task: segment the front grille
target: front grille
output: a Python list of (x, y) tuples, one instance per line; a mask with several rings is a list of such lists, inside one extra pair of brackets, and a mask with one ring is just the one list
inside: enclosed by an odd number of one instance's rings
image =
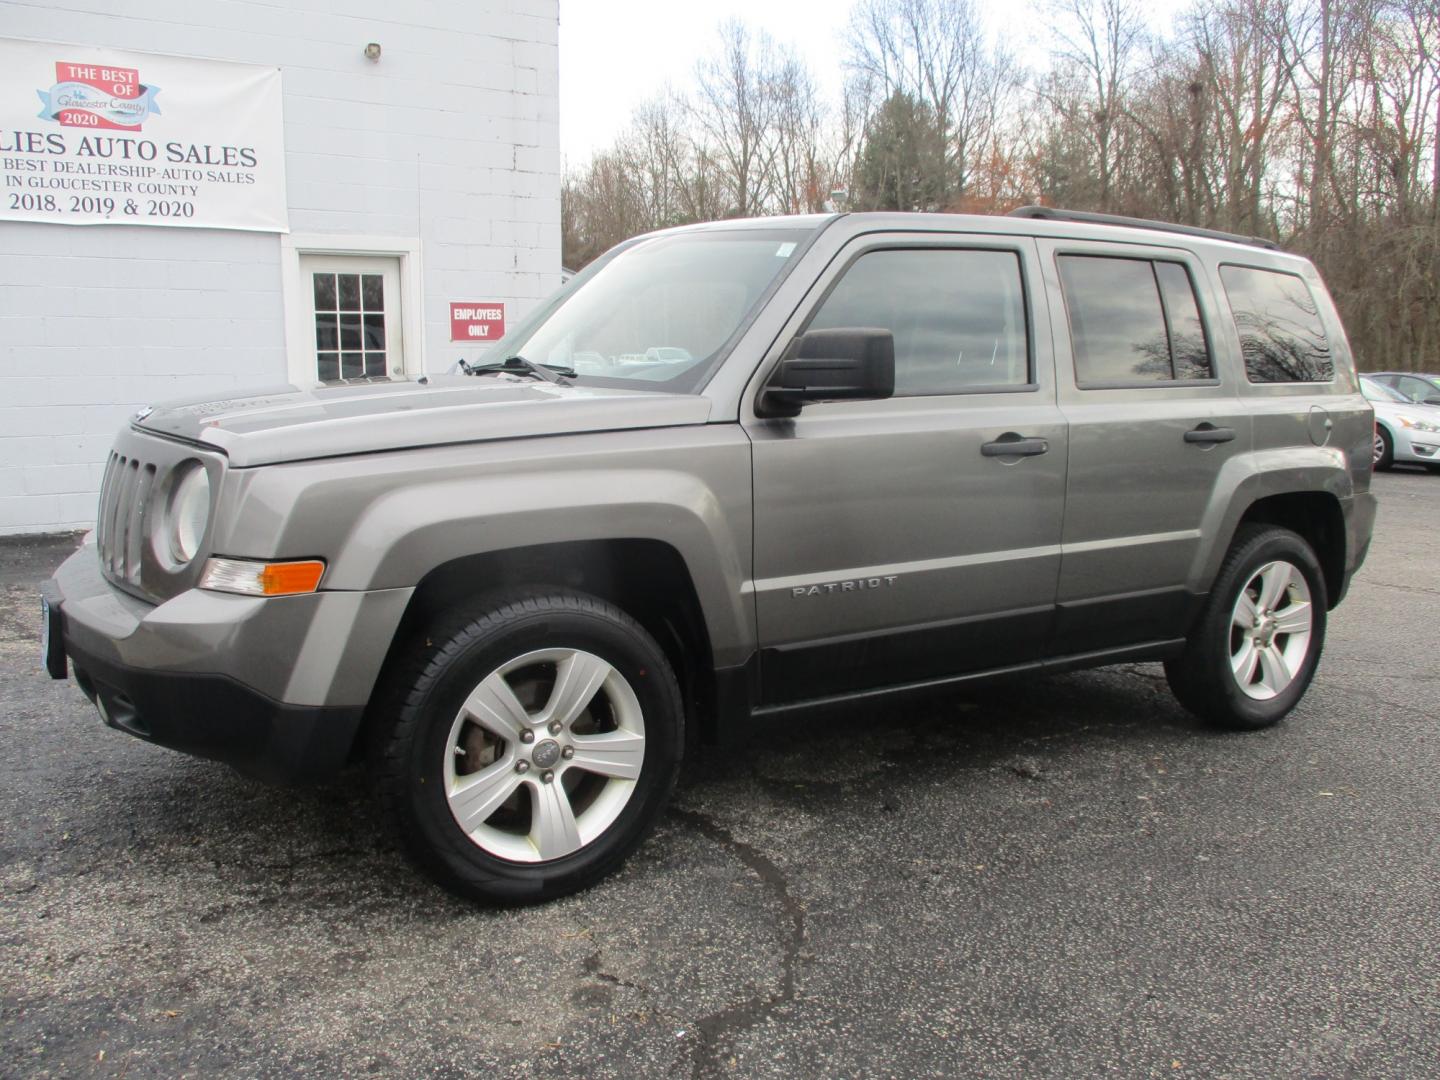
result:
[(143, 548), (151, 497), (157, 472), (156, 465), (112, 451), (102, 484), (97, 525), (97, 543), (102, 566), (111, 577), (138, 587), (141, 583)]
[(113, 585), (149, 603), (162, 603), (195, 586), (203, 566), (203, 553), (182, 566), (168, 557), (168, 547), (157, 542), (156, 529), (161, 526), (170, 489), (178, 469), (201, 466), (209, 473), (213, 510), (224, 469), (224, 457), (212, 451), (175, 440), (157, 437), (134, 426), (119, 431), (105, 470), (97, 512), (96, 547), (102, 572)]

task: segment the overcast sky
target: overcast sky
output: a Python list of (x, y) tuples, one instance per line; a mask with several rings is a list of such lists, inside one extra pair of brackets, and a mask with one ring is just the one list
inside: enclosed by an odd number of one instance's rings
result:
[(562, 152), (570, 165), (583, 163), (593, 151), (607, 146), (627, 125), (632, 109), (657, 94), (668, 83), (682, 90), (692, 83), (697, 60), (715, 47), (717, 26), (727, 18), (736, 17), (782, 42), (799, 46), (824, 92), (839, 91), (842, 49), (841, 32), (848, 18), (848, 0), (665, 0), (560, 0), (560, 131)]
[[(582, 165), (594, 151), (606, 147), (627, 125), (633, 108), (657, 94), (667, 83), (683, 91), (693, 84), (696, 61), (716, 48), (718, 24), (732, 16), (770, 34), (778, 43), (794, 45), (806, 59), (823, 93), (832, 102), (838, 101), (843, 77), (844, 34), (853, 0), (560, 0), (560, 135), (562, 152), (569, 166)], [(1011, 49), (1033, 64), (1046, 48), (1035, 31), (1046, 22), (1030, 14), (1030, 0), (978, 0), (992, 30), (1003, 33)], [(1158, 0), (1150, 6), (1157, 20), (1180, 6), (1185, 0)]]

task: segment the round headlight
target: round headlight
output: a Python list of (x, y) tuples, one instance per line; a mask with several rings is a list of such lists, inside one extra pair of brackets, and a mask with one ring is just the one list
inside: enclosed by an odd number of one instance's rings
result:
[(173, 487), (166, 522), (166, 534), (170, 557), (177, 563), (188, 563), (197, 553), (207, 525), (210, 511), (210, 482), (205, 468), (197, 463), (191, 466)]

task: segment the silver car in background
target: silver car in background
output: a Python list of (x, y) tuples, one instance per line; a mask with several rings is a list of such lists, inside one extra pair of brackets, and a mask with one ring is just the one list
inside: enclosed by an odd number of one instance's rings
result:
[(1422, 464), (1432, 471), (1440, 472), (1440, 407), (1420, 403), (1407, 398), (1398, 391), (1366, 375), (1360, 378), (1361, 391), (1375, 409), (1374, 466), (1377, 470), (1389, 470), (1396, 462)]

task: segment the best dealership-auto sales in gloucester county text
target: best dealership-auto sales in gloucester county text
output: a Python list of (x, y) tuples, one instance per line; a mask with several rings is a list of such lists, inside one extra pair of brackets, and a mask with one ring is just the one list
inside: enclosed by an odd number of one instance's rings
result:
[[(255, 148), (168, 143), (161, 147), (150, 141), (117, 136), (82, 136), (72, 151), (60, 134), (27, 132), (0, 133), (0, 154), (70, 154), (72, 158), (51, 160), (41, 157), (17, 157), (0, 161), (0, 169), (24, 178), (25, 190), (184, 196), (197, 196), (200, 183), (255, 185), (257, 160)], [(172, 165), (147, 165), (158, 159)], [(38, 143), (45, 149), (29, 149)], [(189, 166), (213, 166), (202, 170)]]

